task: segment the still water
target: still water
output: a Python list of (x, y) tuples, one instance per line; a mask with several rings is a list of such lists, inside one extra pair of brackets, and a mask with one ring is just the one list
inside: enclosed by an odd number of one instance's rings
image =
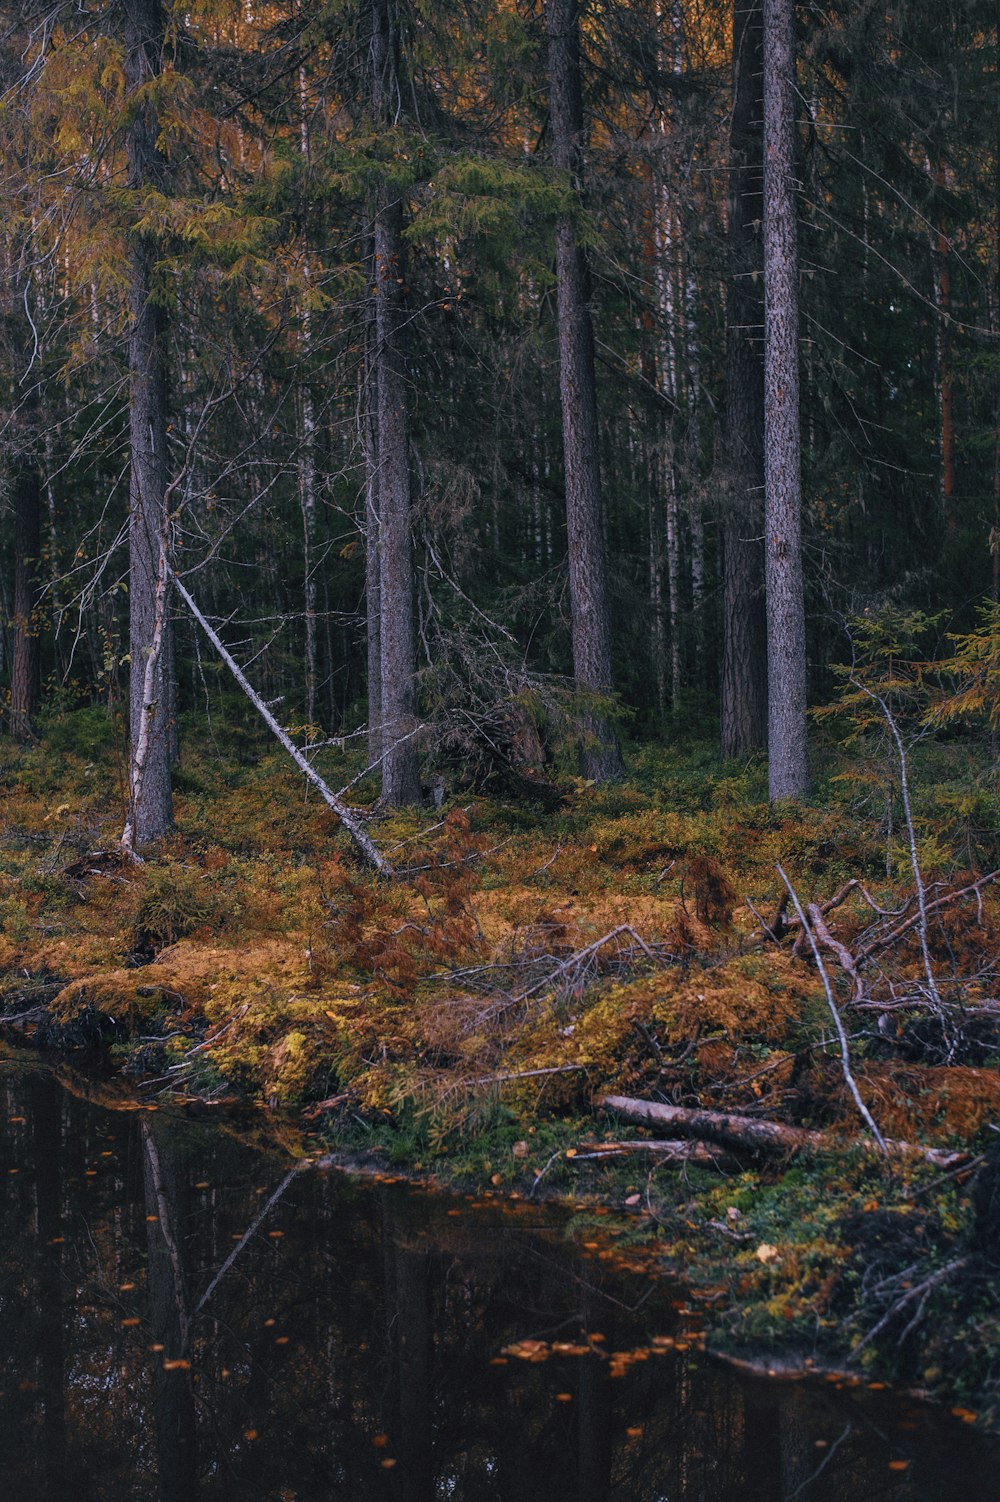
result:
[(786, 1384), (744, 1379), (697, 1352), (698, 1315), (677, 1285), (621, 1269), (599, 1232), (568, 1236), (566, 1212), (523, 1202), (471, 1201), (314, 1169), (289, 1174), (288, 1156), (252, 1142), (253, 1124), (94, 1104), (72, 1078), (0, 1060), (0, 1498), (5, 1502), (255, 1502), (698, 1502), (968, 1502), (997, 1497), (1000, 1451), (951, 1417), (890, 1394), (825, 1382)]

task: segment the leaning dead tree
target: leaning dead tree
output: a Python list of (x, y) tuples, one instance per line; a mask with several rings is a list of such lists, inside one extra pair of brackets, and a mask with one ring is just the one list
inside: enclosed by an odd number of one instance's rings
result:
[(171, 571), (174, 587), (192, 615), (261, 717), (309, 782), (315, 787), (326, 804), (337, 814), (352, 840), (364, 858), (382, 877), (389, 878), (395, 874), (394, 869), (363, 828), (356, 813), (331, 789), (271, 713), (268, 707), (256, 692), (180, 578)]

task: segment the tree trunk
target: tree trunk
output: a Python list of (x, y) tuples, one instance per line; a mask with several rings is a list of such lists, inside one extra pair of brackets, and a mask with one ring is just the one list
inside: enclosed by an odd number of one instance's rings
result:
[[(128, 269), (129, 328), (128, 333), (130, 473), (130, 795), (129, 828), (135, 845), (162, 839), (172, 825), (170, 730), (172, 718), (169, 665), (169, 581), (161, 570), (167, 561), (166, 364), (166, 321), (163, 309), (152, 300), (156, 247), (149, 236), (136, 232), (130, 241)], [(158, 0), (124, 0), (126, 93), (131, 100), (160, 72), (165, 20)], [(128, 188), (137, 196), (147, 187), (163, 187), (166, 166), (156, 146), (157, 120), (149, 102), (133, 103), (127, 138)]]
[[(409, 462), (409, 419), (403, 333), (404, 317), (403, 206), (398, 194), (384, 179), (377, 185), (374, 230), (375, 368), (378, 469), (378, 508), (382, 749), (382, 802), (393, 807), (420, 802), (419, 764), (416, 742), (414, 594), (411, 529), (411, 486)], [(377, 127), (389, 128), (400, 109), (399, 58), (399, 28), (396, 0), (372, 0), (373, 111)]]
[[(606, 584), (598, 444), (599, 440), (593, 330), (589, 308), (589, 275), (586, 259), (577, 242), (572, 216), (560, 217), (556, 232), (556, 258), (560, 393), (562, 417), (574, 677), (578, 690), (598, 697), (610, 694), (614, 687)], [(546, 14), (553, 164), (578, 186), (582, 167), (583, 124), (577, 0), (547, 0)], [(614, 729), (601, 713), (586, 714), (580, 771), (596, 783), (620, 777), (625, 771)]]
[(728, 492), (722, 526), (723, 552), (723, 649), (721, 699), (721, 751), (725, 758), (741, 757), (765, 744), (767, 721), (766, 649), (762, 532), (764, 393), (762, 347), (764, 312), (756, 275), (761, 269), (760, 225), (763, 217), (763, 100), (762, 15), (759, 0), (736, 5), (733, 35), (733, 107), (730, 136), (729, 213), (729, 268), (726, 321), (726, 425)]
[(13, 622), (14, 628), (11, 680), (11, 735), (19, 742), (29, 742), (33, 737), (33, 722), (39, 706), (40, 691), (39, 616), (41, 577), (40, 561), (41, 545), (41, 490), (38, 470), (28, 456), (18, 463), (13, 485), (15, 573)]
[[(939, 409), (940, 490), (943, 516), (948, 535), (954, 539), (957, 532), (957, 519), (955, 511), (955, 457), (953, 364), (952, 359), (950, 245), (943, 202), (938, 206), (932, 237), (932, 250), (935, 303), (938, 315), (935, 326), (935, 345), (938, 405)], [(947, 187), (947, 173), (944, 163), (939, 161), (934, 172), (934, 181), (942, 196)]]
[(363, 486), (364, 509), (363, 528), (365, 551), (365, 580), (368, 712), (368, 762), (371, 767), (379, 766), (383, 749), (382, 718), (381, 619), (379, 512), (379, 480), (374, 297), (366, 310), (365, 347), (359, 406), (364, 477)]
[[(307, 291), (300, 314), (300, 351), (307, 375), (300, 385), (297, 408), (298, 429), (297, 462), (303, 538), (303, 570), (305, 629), (304, 633), (306, 718), (309, 725), (316, 725), (318, 661), (316, 600), (317, 596), (314, 556), (316, 503), (316, 424), (309, 366), (312, 353), (312, 320)], [(298, 86), (300, 121), (299, 132), (300, 157), (307, 168), (310, 157), (309, 111), (305, 68), (300, 66), (298, 72)], [(304, 229), (303, 268), (306, 290), (310, 283), (311, 269), (307, 233)]]
[(804, 796), (808, 790), (806, 727), (806, 652), (801, 539), (801, 473), (799, 416), (799, 320), (797, 234), (794, 171), (794, 0), (764, 0), (764, 216), (765, 348), (765, 565), (767, 624), (769, 797), (773, 801)]
[[(992, 600), (1000, 606), (1000, 362), (998, 362), (995, 377), (995, 438), (992, 447), (992, 533), (989, 543), (992, 553)], [(1000, 125), (997, 126), (992, 153), (992, 201), (997, 229), (995, 236), (994, 297), (995, 321), (994, 332), (1000, 339)], [(994, 53), (994, 69), (1000, 79), (1000, 0), (997, 0), (997, 42)]]
[[(298, 479), (303, 538), (303, 569), (305, 624), (304, 642), (305, 662), (306, 719), (310, 726), (316, 725), (317, 660), (317, 594), (314, 557), (316, 498), (315, 420), (312, 394), (307, 383), (303, 383), (299, 396), (298, 410), (299, 430)], [(307, 354), (309, 349), (308, 315), (307, 311), (303, 316), (303, 349)]]

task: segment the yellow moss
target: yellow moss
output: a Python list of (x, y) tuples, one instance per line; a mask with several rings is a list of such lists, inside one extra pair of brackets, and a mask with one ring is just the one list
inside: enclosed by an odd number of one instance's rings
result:
[(642, 811), (612, 819), (596, 820), (590, 827), (590, 840), (600, 858), (613, 865), (657, 872), (686, 852), (695, 832), (695, 823), (689, 816), (647, 808)]
[(52, 1012), (60, 1021), (71, 1021), (89, 1009), (98, 1012), (112, 1020), (132, 1026), (155, 1013), (164, 1004), (164, 992), (161, 986), (150, 983), (141, 970), (113, 970), (104, 974), (87, 976), (72, 981), (61, 989), (49, 1005)]
[(286, 1105), (301, 1099), (322, 1062), (316, 1040), (309, 1038), (303, 1031), (293, 1030), (283, 1034), (269, 1052), (263, 1072), (263, 1092), (270, 1102)]
[(675, 1037), (690, 1037), (698, 1027), (702, 1032), (721, 1030), (732, 1040), (742, 1039), (777, 1043), (786, 1036), (790, 1025), (800, 1016), (807, 1001), (817, 993), (816, 976), (800, 961), (787, 953), (771, 951), (736, 957), (723, 966), (693, 973), (667, 990), (661, 1002), (654, 1008), (653, 1017)]

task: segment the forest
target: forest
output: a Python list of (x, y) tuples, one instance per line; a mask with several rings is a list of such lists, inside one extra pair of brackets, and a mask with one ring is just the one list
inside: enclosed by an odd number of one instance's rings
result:
[(636, 1213), (673, 1254), (731, 1290), (718, 1335), (898, 1374), (999, 1421), (1000, 1311), (993, 1287), (1000, 1216), (999, 745), (1000, 725), (1000, 8), (995, 0), (731, 0), (0, 0), (0, 390), (0, 1040), (102, 1053), (139, 1091), (270, 1106), (292, 1141), (305, 1122), (347, 1154), (526, 1193), (591, 1194)]

